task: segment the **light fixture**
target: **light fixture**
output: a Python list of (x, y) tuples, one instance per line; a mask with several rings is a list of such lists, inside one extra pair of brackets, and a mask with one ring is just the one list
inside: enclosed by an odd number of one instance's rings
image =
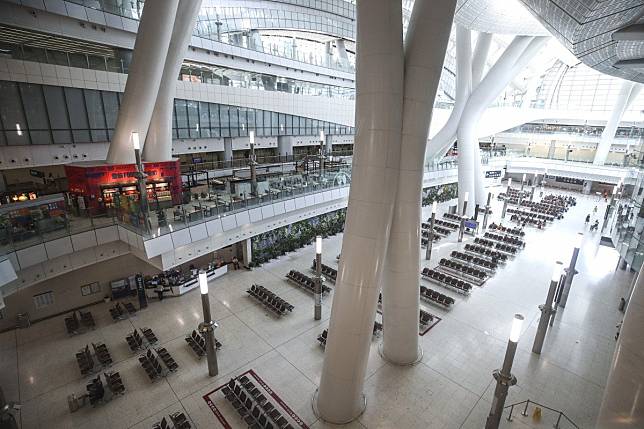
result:
[(518, 342), (520, 337), (522, 326), (524, 320), (524, 316), (518, 313), (514, 315), (512, 323), (510, 334), (509, 341), (516, 343)]
[(574, 247), (579, 249), (580, 248), (583, 241), (584, 235), (583, 233), (578, 233), (575, 240), (575, 245)]
[(432, 204), (432, 212), (430, 213), (435, 214), (436, 214), (437, 210), (437, 201), (434, 201)]
[(325, 141), (325, 135), (323, 130), (320, 130), (319, 134), (320, 138), (320, 141), (323, 142)]
[(201, 294), (208, 294), (208, 285), (207, 274), (205, 271), (201, 271), (198, 276)]
[(255, 132), (254, 130), (250, 130), (249, 133), (249, 142), (252, 146), (255, 142)]
[(320, 236), (316, 236), (316, 243), (315, 241), (316, 247), (315, 245), (316, 250), (316, 254), (318, 254), (318, 255), (322, 253), (322, 237)]
[(173, 228), (172, 224), (170, 224), (168, 225), (170, 232), (173, 232)]
[(563, 266), (562, 262), (558, 261), (557, 261), (554, 266), (552, 275), (551, 280), (554, 282), (558, 282), (561, 276)]
[(612, 195), (613, 194), (614, 196), (617, 192), (618, 187), (617, 185), (613, 187)]
[(22, 134), (23, 134), (19, 123), (16, 123), (16, 131), (18, 136), (22, 136)]
[(468, 202), (469, 194), (469, 192), (465, 192), (464, 195), (463, 200), (464, 202)]
[(526, 179), (526, 175), (524, 172), (522, 180), (524, 182)]
[(140, 150), (140, 148), (139, 133), (135, 131), (131, 133), (131, 138), (134, 150)]
[(508, 187), (510, 187), (512, 182), (512, 178), (508, 178)]

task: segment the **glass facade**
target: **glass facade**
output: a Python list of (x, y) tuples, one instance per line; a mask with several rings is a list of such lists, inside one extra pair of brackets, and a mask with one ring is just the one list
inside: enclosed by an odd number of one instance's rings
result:
[[(0, 99), (0, 145), (61, 144), (104, 142), (109, 141), (113, 134), (122, 93), (108, 91), (52, 86), (19, 82), (0, 81), (0, 91), (3, 95)], [(353, 134), (355, 128), (298, 116), (243, 107), (179, 99), (174, 99), (173, 138), (177, 139), (248, 136), (248, 130), (255, 130), (256, 136), (275, 136), (316, 135), (323, 129), (326, 135)]]

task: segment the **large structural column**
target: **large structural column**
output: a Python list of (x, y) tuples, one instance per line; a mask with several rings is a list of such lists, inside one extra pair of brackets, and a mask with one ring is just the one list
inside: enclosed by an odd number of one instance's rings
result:
[(131, 132), (138, 132), (140, 141), (145, 141), (163, 73), (166, 56), (169, 47), (179, 0), (169, 0), (165, 1), (151, 1), (144, 4), (142, 16), (139, 25), (125, 90), (116, 123), (114, 132), (107, 156), (107, 162), (114, 164), (131, 164), (135, 162), (131, 139)]
[(644, 343), (642, 339), (642, 326), (644, 322), (644, 276), (641, 269), (630, 297), (616, 346), (597, 420), (596, 429), (634, 429), (644, 427)]
[(280, 156), (293, 156), (293, 137), (289, 136), (278, 136), (277, 141), (278, 139), (278, 152)]
[(232, 161), (233, 159), (233, 151), (232, 138), (224, 138), (224, 161)]
[[(441, 130), (431, 139), (426, 158), (429, 162), (441, 159), (455, 141), (458, 126), (462, 112), (473, 88), (477, 86), (482, 77), (492, 37), (491, 33), (479, 33), (476, 46), (472, 55), (470, 31), (457, 24), (456, 41), (456, 98), (453, 109), (448, 120)], [(463, 42), (470, 39), (469, 44)], [(469, 51), (466, 47), (470, 46)]]
[(469, 30), (460, 24), (456, 24), (456, 33), (455, 37), (456, 45), (456, 74), (455, 101), (454, 106), (446, 123), (440, 131), (432, 138), (426, 153), (427, 159), (430, 162), (444, 154), (455, 141), (459, 121), (466, 104), (472, 88), (472, 66), (471, 35)]
[(344, 39), (337, 39), (335, 43), (336, 43), (336, 48), (339, 61), (341, 65), (341, 66), (346, 67), (349, 65), (348, 53), (347, 52)]
[(174, 100), (178, 76), (194, 29), (196, 20), (201, 6), (201, 0), (180, 0), (177, 12), (171, 39), (167, 53), (163, 74), (160, 85), (143, 150), (143, 157), (145, 161), (152, 162), (168, 161), (172, 159), (172, 123)]
[(625, 80), (622, 84), (619, 94), (614, 104), (613, 109), (602, 134), (596, 152), (593, 163), (595, 165), (604, 165), (612, 144), (614, 140), (617, 129), (623, 115), (626, 110), (639, 93), (641, 86), (634, 82)]
[(316, 411), (323, 420), (338, 424), (352, 421), (362, 413), (366, 402), (363, 389), (379, 292), (379, 288), (393, 213), (393, 207), (397, 188), (402, 120), (403, 74), (402, 15), (401, 2), (386, 0), (359, 0), (356, 5), (357, 15), (356, 129), (352, 178), (345, 229), (319, 389), (314, 400)]
[[(459, 143), (459, 208), (461, 208), (463, 195), (467, 192), (471, 196), (476, 196), (476, 184), (478, 180), (476, 163), (480, 163), (477, 153), (478, 138), (476, 132), (479, 120), (484, 110), (488, 107), (507, 85), (517, 72), (518, 73), (542, 46), (547, 38), (543, 37), (536, 38), (523, 36), (516, 36), (471, 95), (461, 117), (457, 134)], [(475, 204), (468, 204), (466, 215), (473, 216)], [(472, 197), (470, 201), (477, 201)], [(481, 185), (478, 193), (482, 191)]]
[(472, 87), (475, 88), (480, 82), (483, 77), (483, 73), (485, 68), (493, 35), (490, 33), (480, 32), (478, 34), (477, 41), (472, 60)]
[(398, 188), (383, 278), (383, 320), (384, 332), (382, 355), (391, 363), (403, 365), (411, 364), (423, 357), (418, 344), (419, 338), (418, 333), (419, 297), (421, 201), (425, 154), (428, 130), (454, 13), (456, 0), (438, 0), (434, 1), (415, 1), (406, 36), (404, 83), (403, 120)]

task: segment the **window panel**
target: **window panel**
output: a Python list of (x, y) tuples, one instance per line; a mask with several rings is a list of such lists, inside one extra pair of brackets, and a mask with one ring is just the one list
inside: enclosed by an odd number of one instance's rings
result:
[(89, 125), (91, 132), (92, 141), (97, 142), (103, 142), (107, 141), (106, 124), (105, 116), (100, 92), (95, 90), (86, 90), (84, 92), (87, 109)]
[(189, 134), (190, 138), (198, 138), (200, 134), (199, 131), (199, 103), (195, 101), (186, 101), (186, 104), (188, 119)]
[(103, 104), (104, 108), (106, 121), (106, 127), (109, 129), (114, 129), (116, 124), (117, 119), (119, 110), (119, 107), (117, 93), (113, 92), (108, 92), (106, 91), (102, 93)]
[(19, 86), (26, 117), (27, 126), (30, 130), (31, 144), (51, 144), (51, 136), (49, 132), (49, 125), (46, 108), (41, 86), (36, 84), (20, 83)]
[[(2, 125), (5, 130), (7, 142), (8, 145), (21, 145), (30, 144), (29, 135), (27, 131), (27, 124), (23, 113), (23, 109), (17, 84), (14, 82), (0, 81), (0, 94), (2, 94), (2, 101), (0, 104), (0, 117)], [(20, 134), (17, 130), (18, 125), (21, 130)]]
[(230, 123), (229, 121), (230, 130), (230, 136), (232, 137), (236, 137), (240, 136), (239, 131), (240, 126), (239, 121), (238, 108), (231, 106), (229, 107)]
[(199, 122), (200, 134), (202, 138), (206, 138), (211, 137), (210, 119), (209, 110), (209, 103), (203, 102), (199, 102), (199, 118), (200, 118)]
[(230, 129), (229, 106), (220, 105), (220, 111), (221, 137), (230, 137)]
[(91, 141), (89, 131), (87, 115), (83, 94), (81, 89), (75, 88), (66, 88), (64, 90), (66, 101), (67, 109), (69, 113), (69, 118), (74, 142), (79, 143), (86, 143)]

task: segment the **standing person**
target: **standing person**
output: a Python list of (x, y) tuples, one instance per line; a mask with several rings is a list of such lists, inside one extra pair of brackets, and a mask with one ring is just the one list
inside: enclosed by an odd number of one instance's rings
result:
[(585, 224), (587, 224), (590, 222), (590, 218), (591, 216), (592, 215), (588, 214), (585, 219)]
[(161, 281), (160, 280), (155, 289), (156, 292), (160, 301), (164, 300), (163, 299), (164, 289), (164, 287)]
[(233, 263), (234, 270), (238, 270), (240, 267), (239, 261), (237, 257), (235, 256), (233, 256), (232, 261), (232, 265)]
[(594, 206), (593, 213), (596, 214), (598, 209), (598, 207), (596, 206)]

